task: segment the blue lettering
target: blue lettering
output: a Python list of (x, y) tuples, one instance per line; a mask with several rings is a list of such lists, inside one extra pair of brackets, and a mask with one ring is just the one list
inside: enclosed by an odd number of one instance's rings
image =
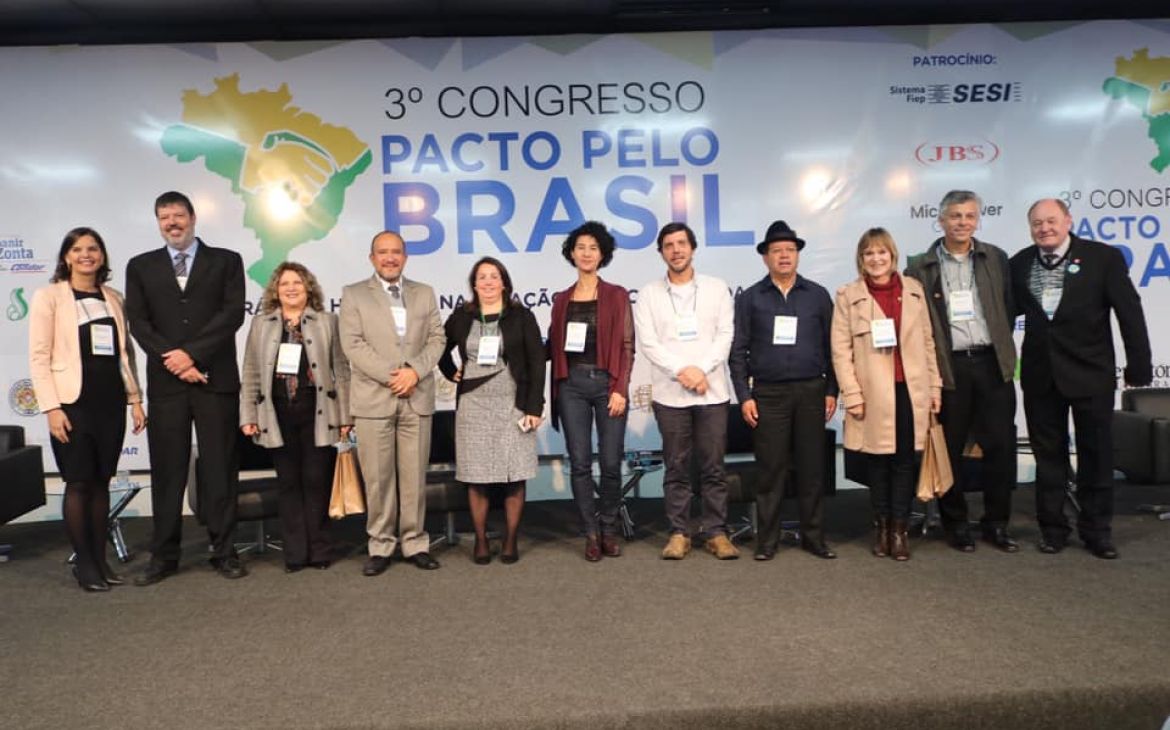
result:
[[(688, 130), (682, 137), (681, 144), (683, 158), (690, 164), (694, 166), (706, 166), (715, 160), (719, 151), (719, 145), (718, 138), (712, 130), (704, 127), (697, 127)], [(705, 156), (697, 156), (692, 147), (692, 143), (696, 138), (706, 139), (708, 144), (708, 149)]]
[[(384, 183), (384, 223), (387, 230), (400, 231), (406, 243), (406, 251), (408, 255), (422, 255), (435, 252), (441, 247), (444, 239), (444, 229), (442, 223), (435, 218), (439, 203), (439, 194), (433, 186), (423, 183)], [(403, 229), (410, 226), (421, 226), (427, 229), (427, 237), (419, 241), (411, 241)]]
[[(474, 253), (474, 240), (476, 230), (483, 231), (501, 252), (513, 253), (517, 250), (503, 227), (511, 218), (515, 211), (515, 200), (511, 189), (504, 183), (493, 180), (482, 181), (460, 181), (456, 183), (456, 205), (458, 225), (458, 250), (460, 254)], [(477, 214), (473, 211), (476, 196), (484, 196), (496, 199), (498, 205), (494, 213)]]
[(657, 167), (663, 167), (668, 166), (677, 167), (679, 163), (678, 157), (663, 157), (661, 149), (661, 131), (657, 129), (653, 129), (651, 135), (652, 166)]
[(479, 160), (470, 163), (464, 160), (462, 153), (463, 146), (468, 143), (473, 143), (477, 145), (482, 144), (484, 137), (476, 133), (470, 133), (459, 134), (452, 143), (451, 155), (454, 165), (460, 170), (466, 172), (475, 172), (483, 169), (484, 165), (483, 161)]
[(634, 159), (630, 157), (631, 153), (641, 154), (644, 148), (641, 140), (644, 135), (643, 130), (633, 129), (619, 129), (618, 134), (618, 166), (622, 168), (633, 167), (646, 167), (646, 159)]
[(640, 224), (640, 231), (632, 236), (616, 230), (611, 230), (618, 248), (637, 250), (645, 247), (655, 240), (658, 226), (656, 218), (650, 210), (627, 202), (621, 198), (623, 192), (629, 190), (648, 195), (653, 188), (653, 183), (645, 177), (625, 175), (611, 181), (606, 190), (606, 205), (609, 211), (618, 217)]
[[(551, 180), (540, 209), (536, 216), (529, 239), (525, 248), (526, 253), (541, 251), (545, 240), (548, 236), (564, 236), (586, 220), (583, 212), (566, 177), (555, 177)], [(554, 217), (561, 206), (565, 212), (565, 217), (558, 219)]]
[(409, 140), (405, 136), (399, 135), (383, 135), (382, 140), (383, 174), (387, 175), (391, 173), (392, 163), (401, 162), (408, 159), (411, 153), (412, 146)]
[(675, 222), (687, 223), (687, 184), (686, 177), (682, 175), (670, 175), (671, 197), (671, 220)]
[(426, 166), (433, 166), (443, 173), (447, 173), (449, 169), (438, 143), (433, 134), (428, 133), (424, 137), (412, 170), (413, 174), (418, 174)]
[[(557, 164), (561, 155), (561, 149), (557, 138), (551, 133), (544, 131), (537, 131), (527, 136), (522, 146), (522, 156), (526, 165), (533, 170), (547, 170)], [(532, 154), (532, 147), (534, 142), (543, 140), (548, 143), (549, 149), (548, 157), (542, 162), (537, 161)]]
[(519, 139), (519, 134), (514, 132), (508, 132), (504, 133), (492, 133), (488, 134), (488, 140), (499, 143), (499, 169), (506, 172), (509, 168), (508, 142), (513, 142)]
[(1157, 277), (1170, 278), (1170, 256), (1168, 256), (1165, 246), (1162, 242), (1157, 242), (1154, 246), (1140, 281), (1140, 287), (1147, 287), (1151, 278)]
[(597, 130), (585, 130), (582, 135), (583, 149), (583, 169), (592, 169), (594, 158), (606, 156), (612, 150), (612, 138), (607, 133)]
[(737, 230), (725, 231), (721, 230), (720, 202), (719, 191), (719, 178), (717, 174), (703, 174), (705, 243), (709, 246), (750, 246), (755, 244), (753, 230)]

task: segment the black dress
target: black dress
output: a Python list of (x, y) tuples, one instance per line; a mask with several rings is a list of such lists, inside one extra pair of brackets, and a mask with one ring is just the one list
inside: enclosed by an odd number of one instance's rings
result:
[[(62, 478), (65, 482), (108, 481), (116, 472), (126, 428), (126, 391), (120, 369), (122, 343), (118, 340), (115, 320), (107, 308), (102, 293), (73, 291), (77, 309), (82, 370), (81, 393), (76, 401), (61, 406), (73, 429), (69, 432), (69, 443), (62, 443), (54, 438), (49, 439)], [(113, 355), (94, 355), (92, 334), (94, 325), (110, 327), (113, 333)]]

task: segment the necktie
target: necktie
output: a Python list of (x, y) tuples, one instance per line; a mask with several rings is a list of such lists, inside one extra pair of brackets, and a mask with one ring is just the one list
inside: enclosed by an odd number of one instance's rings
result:
[(174, 272), (177, 277), (188, 277), (186, 261), (189, 255), (185, 252), (180, 252), (175, 256), (174, 267)]
[(1058, 256), (1054, 253), (1047, 253), (1043, 254), (1044, 264), (1049, 268), (1053, 268), (1057, 262)]
[(399, 287), (397, 284), (389, 284), (387, 288), (393, 302), (399, 302), (401, 299)]

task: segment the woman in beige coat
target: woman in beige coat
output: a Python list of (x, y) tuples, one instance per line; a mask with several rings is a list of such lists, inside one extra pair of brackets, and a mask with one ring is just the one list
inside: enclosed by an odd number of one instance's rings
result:
[(902, 278), (897, 272), (897, 247), (891, 235), (882, 228), (871, 228), (862, 235), (855, 252), (859, 279), (838, 289), (832, 325), (832, 356), (844, 410), (844, 447), (868, 454), (868, 478), (877, 529), (873, 555), (905, 560), (910, 558), (907, 526), (916, 483), (915, 452), (924, 448), (931, 413), (938, 413), (941, 403), (941, 387), (927, 302), (922, 286), (915, 280)]
[(93, 228), (79, 227), (69, 231), (62, 243), (51, 285), (35, 291), (30, 310), (29, 345), (30, 371), (39, 409), (46, 414), (53, 452), (65, 489), (62, 510), (66, 531), (77, 558), (72, 571), (83, 591), (106, 592), (111, 585), (122, 585), (122, 579), (112, 571), (105, 558), (110, 493), (108, 484), (118, 465), (126, 426), (126, 407), (130, 404), (133, 432), (140, 433), (147, 423), (135, 370), (133, 346), (128, 338), (122, 296), (105, 283), (111, 276), (106, 247), (100, 235)]
[(262, 297), (261, 312), (253, 318), (244, 354), (239, 422), (243, 433), (262, 446), (271, 449), (278, 483), (286, 573), (309, 567), (328, 569), (331, 559), (331, 544), (328, 533), (328, 509), (335, 457), (334, 445), (348, 434), (353, 424), (349, 414), (349, 364), (341, 349), (336, 315), (323, 311), (323, 295), (314, 275), (299, 263), (283, 262), (274, 270)]

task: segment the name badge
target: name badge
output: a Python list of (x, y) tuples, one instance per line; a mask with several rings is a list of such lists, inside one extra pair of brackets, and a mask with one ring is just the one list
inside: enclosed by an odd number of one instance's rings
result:
[(895, 325), (895, 320), (891, 318), (877, 319), (871, 322), (871, 334), (874, 348), (891, 348), (897, 346), (897, 337)]
[(698, 318), (694, 313), (676, 314), (676, 336), (679, 341), (687, 342), (697, 340), (699, 332)]
[(91, 344), (91, 351), (94, 356), (111, 356), (115, 355), (114, 338), (114, 326), (107, 324), (90, 324)]
[(406, 333), (406, 311), (405, 307), (392, 305), (391, 308), (396, 332), (399, 337), (404, 337)]
[(1041, 300), (1042, 308), (1049, 320), (1052, 319), (1060, 303), (1062, 296), (1062, 288), (1049, 288), (1043, 290)]
[(479, 341), (477, 357), (476, 361), (478, 365), (495, 365), (498, 359), (500, 344), (500, 335), (487, 335), (481, 337)]
[(794, 316), (779, 315), (774, 317), (774, 326), (772, 344), (789, 346), (796, 344), (797, 338), (797, 328), (798, 318)]
[(580, 353), (585, 351), (586, 336), (588, 325), (584, 322), (568, 322), (567, 326), (565, 348), (566, 352)]
[(952, 291), (949, 297), (950, 317), (952, 323), (971, 321), (975, 319), (975, 310), (974, 295), (971, 290), (966, 290), (962, 291)]
[(276, 372), (280, 374), (293, 375), (298, 374), (303, 345), (296, 343), (281, 343), (279, 347), (276, 368)]

